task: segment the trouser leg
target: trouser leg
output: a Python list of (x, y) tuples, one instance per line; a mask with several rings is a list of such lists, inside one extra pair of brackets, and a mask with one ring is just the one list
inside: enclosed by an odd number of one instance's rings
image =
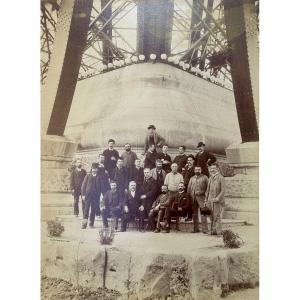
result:
[(86, 201), (84, 200), (83, 199), (81, 195), (82, 210), (83, 217), (84, 217), (85, 209), (85, 205)]
[(91, 201), (91, 208), (89, 220), (90, 222), (88, 223), (92, 226), (94, 225), (95, 215), (97, 203), (97, 198), (92, 198)]
[(116, 207), (112, 209), (112, 216), (114, 220), (114, 225), (116, 231), (118, 228), (118, 221), (121, 216), (121, 209)]
[(138, 210), (137, 215), (139, 221), (138, 222), (138, 228), (139, 230), (143, 230), (144, 229), (144, 225), (145, 213), (142, 211)]
[(110, 209), (106, 208), (102, 210), (102, 216), (103, 226), (106, 228), (108, 228), (108, 224), (109, 210)]
[(158, 214), (156, 226), (157, 229), (160, 229), (161, 227), (161, 226), (160, 222), (162, 221), (165, 211), (165, 209), (163, 208), (161, 209), (159, 209)]
[(85, 205), (83, 217), (83, 221), (82, 223), (84, 229), (86, 227), (89, 216), (90, 206), (91, 206), (91, 202), (89, 198), (86, 198), (85, 203)]
[(152, 210), (149, 212), (148, 219), (148, 225), (150, 226), (148, 226), (150, 230), (154, 230), (155, 226), (155, 217), (157, 216), (158, 212), (154, 210)]
[[(205, 216), (201, 214), (201, 228), (202, 232), (206, 233), (207, 231), (208, 233), (208, 229), (207, 216)], [(205, 199), (203, 198), (204, 199), (200, 199), (199, 202), (200, 203), (199, 207), (201, 208), (205, 207), (204, 206)]]
[(130, 214), (128, 213), (123, 213), (121, 219), (121, 231), (126, 231), (128, 222), (129, 222), (130, 218)]
[(166, 207), (164, 211), (164, 213), (163, 217), (165, 220), (165, 226), (166, 228), (170, 228), (171, 220), (171, 211), (170, 207)]
[(213, 218), (212, 231), (218, 233), (216, 234), (221, 234), (222, 232), (222, 218), (224, 210), (224, 207), (221, 205), (217, 203), (214, 203), (213, 214)]
[(100, 216), (100, 197), (98, 198), (97, 199), (95, 206), (95, 214), (96, 216)]
[(194, 228), (194, 231), (199, 231), (199, 219), (198, 215), (199, 209), (198, 203), (195, 201), (194, 203), (193, 201), (192, 209), (193, 213), (192, 216)]
[(80, 193), (79, 193), (76, 191), (74, 191), (74, 206), (73, 204), (74, 210), (74, 215), (78, 216), (79, 214), (79, 201)]

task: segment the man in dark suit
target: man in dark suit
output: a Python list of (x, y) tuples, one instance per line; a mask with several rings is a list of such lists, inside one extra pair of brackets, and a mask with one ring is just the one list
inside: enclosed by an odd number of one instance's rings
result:
[[(170, 215), (170, 219), (173, 215), (176, 219), (176, 225), (175, 230), (179, 231), (179, 217), (186, 217), (191, 206), (191, 203), (190, 196), (185, 190), (185, 186), (183, 182), (180, 182), (178, 188), (178, 192), (174, 195), (173, 196), (171, 203)], [(171, 224), (171, 220), (169, 220), (169, 224)]]
[(103, 152), (104, 158), (105, 156), (104, 165), (106, 170), (108, 171), (110, 179), (111, 179), (112, 171), (115, 169), (117, 161), (119, 157), (119, 155), (118, 151), (114, 149), (115, 141), (116, 140), (110, 139), (109, 138), (108, 145), (108, 149), (104, 150)]
[(158, 153), (158, 157), (162, 162), (163, 165), (162, 166), (163, 170), (167, 173), (171, 172), (171, 168), (172, 160), (170, 156), (167, 152), (168, 151), (168, 147), (167, 145), (163, 145), (161, 153)]
[(201, 142), (199, 142), (197, 147), (199, 150), (195, 157), (195, 165), (199, 167), (201, 167), (202, 173), (208, 177), (209, 177), (209, 175), (208, 166), (216, 162), (216, 157), (212, 154), (205, 150), (205, 143)]
[(162, 166), (162, 161), (159, 159), (157, 159), (156, 162), (156, 167), (153, 169), (151, 169), (151, 176), (156, 182), (157, 188), (157, 192), (155, 197), (159, 196), (159, 195), (161, 192), (161, 188), (164, 183), (165, 177), (166, 177), (166, 173), (163, 169)]
[(184, 168), (187, 163), (187, 155), (185, 153), (186, 148), (183, 144), (181, 147), (180, 145), (178, 149), (179, 153), (174, 159), (173, 162), (178, 164), (178, 172), (181, 173), (182, 173), (182, 169)]
[(165, 139), (156, 132), (156, 127), (153, 125), (149, 125), (147, 129), (148, 129), (148, 135), (146, 136), (144, 150), (144, 155), (152, 144), (156, 147), (154, 147), (155, 150), (159, 150), (165, 142)]
[[(107, 171), (104, 166), (104, 161), (105, 159), (103, 154), (99, 154), (98, 172), (99, 178), (100, 176), (101, 187), (101, 191), (103, 196), (110, 188), (109, 177), (109, 175)], [(100, 217), (100, 198), (99, 198), (96, 209), (96, 216), (99, 217)]]
[[(153, 203), (155, 199), (156, 191), (156, 184), (155, 180), (151, 177), (151, 172), (149, 168), (145, 168), (144, 171), (144, 180), (140, 190), (140, 193), (141, 205), (139, 209), (144, 213), (145, 218), (147, 218), (151, 209)], [(144, 225), (143, 223), (142, 226)]]
[[(70, 178), (70, 189), (74, 198), (74, 214), (77, 218), (79, 214), (79, 198), (81, 195), (81, 187), (83, 182), (86, 175), (86, 171), (82, 168), (82, 163), (80, 159), (77, 159), (75, 163), (75, 168), (72, 170)], [(82, 198), (82, 212), (84, 215), (84, 202)]]
[(117, 185), (116, 182), (112, 181), (110, 183), (111, 190), (107, 191), (104, 196), (101, 202), (100, 203), (100, 208), (102, 216), (104, 228), (108, 228), (108, 218), (110, 217), (114, 218), (114, 226), (116, 231), (118, 227), (118, 220), (121, 216), (122, 211), (124, 202), (124, 193), (123, 193), (117, 189)]
[(121, 231), (126, 231), (127, 225), (129, 222), (134, 221), (137, 217), (138, 219), (138, 229), (139, 231), (143, 230), (143, 225), (142, 227), (143, 222), (144, 214), (141, 210), (139, 210), (141, 203), (140, 195), (136, 188), (136, 183), (132, 180), (129, 184), (129, 188), (127, 192), (125, 194), (124, 206), (123, 210), (122, 221)]
[(132, 176), (130, 178), (129, 176), (129, 181), (135, 181), (136, 185), (137, 191), (139, 191), (143, 183), (144, 177), (144, 168), (141, 167), (141, 161), (140, 159), (136, 159), (135, 162), (135, 168), (133, 168)]
[(144, 164), (144, 168), (148, 168), (152, 169), (155, 168), (155, 164), (156, 160), (158, 157), (158, 155), (155, 149), (155, 145), (153, 144), (151, 145), (150, 145), (148, 150), (145, 156)]
[(92, 229), (94, 227), (94, 223), (97, 204), (101, 194), (101, 185), (100, 178), (98, 174), (98, 163), (93, 163), (92, 165), (91, 172), (86, 175), (81, 188), (82, 197), (85, 202), (85, 206), (84, 217), (82, 225), (82, 229), (86, 229), (88, 220), (89, 218), (89, 225)]
[(122, 159), (118, 159), (116, 168), (112, 171), (111, 176), (111, 180), (115, 181), (117, 185), (118, 189), (120, 193), (124, 193), (127, 190), (128, 186), (128, 174), (127, 170), (123, 165), (123, 161)]

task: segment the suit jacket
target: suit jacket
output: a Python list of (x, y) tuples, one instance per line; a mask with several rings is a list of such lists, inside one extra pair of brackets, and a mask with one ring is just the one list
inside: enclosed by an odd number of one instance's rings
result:
[(110, 190), (105, 193), (105, 194), (102, 201), (101, 206), (104, 204), (106, 209), (110, 209), (115, 207), (119, 207), (122, 208), (124, 204), (124, 193), (121, 193), (123, 192), (116, 190), (118, 191), (112, 192), (114, 191)]
[(74, 168), (71, 173), (70, 178), (70, 189), (73, 190), (80, 190), (83, 182), (86, 175), (86, 171), (83, 169), (82, 168), (79, 172), (76, 168)]
[(172, 170), (171, 169), (172, 160), (169, 154), (159, 153), (158, 154), (158, 158), (162, 160), (163, 158), (163, 160), (167, 161), (167, 163), (163, 163), (163, 170), (167, 173), (168, 173)]
[(185, 166), (187, 162), (187, 155), (185, 154), (181, 155), (178, 155), (174, 158), (173, 163), (177, 163), (178, 167), (178, 172), (182, 173), (182, 170)]
[[(157, 180), (157, 170), (158, 169), (154, 168), (152, 169), (151, 170), (151, 177), (156, 180)], [(162, 171), (163, 181), (165, 179), (166, 173), (164, 170), (160, 170)]]
[[(156, 133), (154, 133), (153, 138), (155, 146), (162, 147), (165, 142), (165, 139), (163, 137)], [(144, 152), (146, 153), (149, 148), (150, 144), (150, 137), (151, 136), (147, 135), (145, 141)]]
[[(91, 173), (88, 173), (85, 177), (83, 183), (82, 182), (81, 192), (82, 196), (86, 196), (88, 198), (92, 196), (95, 196), (96, 198), (100, 198), (101, 192), (102, 192), (100, 178), (98, 174), (94, 177), (93, 177)], [(95, 183), (95, 185), (93, 188), (93, 183)], [(95, 192), (93, 195), (93, 191)]]
[(103, 195), (104, 194), (110, 189), (109, 179), (109, 175), (107, 171), (104, 167), (105, 166), (98, 166), (98, 171), (97, 171), (100, 178), (101, 186)]
[(205, 150), (204, 150), (202, 154), (197, 153), (195, 157), (195, 164), (196, 166), (200, 166), (202, 170), (202, 173), (209, 177), (208, 166), (216, 161), (216, 157), (212, 154)]
[(224, 177), (220, 174), (218, 174), (214, 176), (209, 177), (208, 184), (206, 194), (206, 198), (205, 196), (206, 201), (211, 201), (209, 200), (214, 199), (218, 200), (216, 202), (222, 205), (225, 205), (225, 181)]
[[(119, 154), (117, 150), (114, 149), (112, 150), (107, 149), (103, 151), (103, 154), (105, 158), (104, 162), (104, 166), (107, 171), (108, 171), (110, 177), (112, 170), (116, 167), (117, 159), (119, 158)], [(114, 158), (116, 159), (111, 159)]]
[(140, 198), (140, 193), (137, 191), (135, 191), (135, 193), (134, 198), (129, 190), (125, 194), (125, 196), (124, 205), (128, 206), (129, 210), (129, 212), (132, 211), (137, 211), (140, 206), (142, 202)]
[(152, 206), (153, 210), (158, 204), (160, 204), (160, 208), (166, 208), (171, 206), (172, 198), (170, 193), (165, 193), (167, 194), (160, 194), (154, 202), (153, 202)]
[(194, 170), (195, 168), (194, 166), (189, 169), (187, 164), (182, 171), (183, 179), (184, 177), (184, 182), (186, 189), (187, 189), (190, 179), (190, 178), (194, 176), (195, 174)]
[(146, 155), (145, 156), (144, 164), (144, 168), (151, 168), (149, 169), (155, 168), (155, 164), (156, 160), (158, 157), (157, 152), (155, 151), (151, 153), (152, 152), (147, 151)]
[(111, 176), (111, 180), (113, 180), (117, 183), (117, 187), (120, 192), (124, 192), (125, 189), (128, 189), (128, 173), (127, 169), (123, 167), (120, 170), (117, 166), (112, 172)]
[(198, 177), (196, 175), (191, 178), (189, 182), (188, 188), (187, 190), (190, 195), (193, 202), (197, 202), (196, 201), (200, 204), (199, 202), (200, 200), (204, 201), (205, 199), (205, 195), (207, 188), (208, 182), (208, 178), (206, 175), (202, 174)]
[(144, 178), (144, 168), (142, 168), (142, 167), (138, 169), (135, 167), (134, 169), (133, 167), (132, 173), (129, 179), (129, 181), (135, 181), (137, 185), (137, 188), (140, 188), (143, 182)]
[(172, 204), (171, 206), (172, 210), (178, 210), (179, 207), (183, 209), (184, 210), (188, 209), (190, 207), (191, 201), (189, 193), (185, 192), (181, 193), (177, 192), (173, 197), (172, 200)]
[(150, 209), (152, 204), (155, 199), (156, 191), (156, 181), (151, 177), (146, 181), (144, 180), (140, 190), (140, 195), (146, 195), (146, 199), (142, 199), (142, 205), (148, 209)]

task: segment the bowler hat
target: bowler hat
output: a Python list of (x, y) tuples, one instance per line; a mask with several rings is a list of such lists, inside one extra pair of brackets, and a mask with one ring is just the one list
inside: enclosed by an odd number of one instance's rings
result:
[(115, 143), (115, 140), (114, 139), (110, 139), (109, 138), (108, 143), (112, 142)]
[(202, 147), (200, 146), (205, 146), (205, 143), (201, 142), (199, 142), (197, 146), (197, 148)]
[(149, 125), (147, 129), (152, 129), (156, 130), (156, 129), (155, 125)]
[(208, 216), (211, 215), (212, 212), (210, 208), (206, 206), (205, 206), (201, 208), (200, 209), (200, 214), (204, 216)]

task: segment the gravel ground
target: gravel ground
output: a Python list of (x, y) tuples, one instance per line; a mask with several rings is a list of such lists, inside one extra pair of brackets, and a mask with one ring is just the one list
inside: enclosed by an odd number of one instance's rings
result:
[(115, 291), (101, 288), (95, 290), (83, 287), (76, 287), (70, 283), (64, 280), (56, 278), (51, 278), (43, 276), (41, 279), (41, 300), (100, 300), (98, 299), (105, 300), (114, 300), (118, 299), (119, 293)]

